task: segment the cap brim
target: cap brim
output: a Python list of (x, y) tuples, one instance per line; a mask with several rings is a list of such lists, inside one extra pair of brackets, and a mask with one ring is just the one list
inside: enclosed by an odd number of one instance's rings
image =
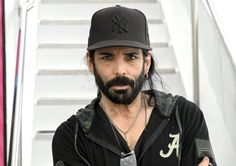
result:
[(87, 50), (94, 50), (100, 48), (110, 47), (119, 46), (124, 46), (138, 48), (149, 50), (153, 50), (152, 49), (149, 45), (146, 45), (142, 43), (134, 41), (124, 40), (105, 40), (107, 41), (102, 41), (94, 44), (88, 47)]

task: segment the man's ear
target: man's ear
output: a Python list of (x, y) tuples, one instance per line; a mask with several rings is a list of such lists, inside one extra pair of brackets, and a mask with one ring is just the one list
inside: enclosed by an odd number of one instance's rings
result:
[(151, 64), (151, 54), (148, 50), (147, 55), (144, 59), (144, 68), (145, 74), (148, 74)]
[(89, 52), (87, 52), (86, 56), (86, 60), (87, 66), (90, 72), (93, 74), (94, 70), (93, 63), (92, 61), (94, 60), (92, 60)]

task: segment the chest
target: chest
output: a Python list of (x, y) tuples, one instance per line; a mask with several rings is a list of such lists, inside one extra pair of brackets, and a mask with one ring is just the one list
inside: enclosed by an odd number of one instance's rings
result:
[[(149, 126), (140, 137), (137, 142), (135, 148), (134, 148), (138, 165), (139, 166), (149, 165), (153, 165), (157, 164), (160, 165), (177, 166), (178, 162), (180, 143), (181, 145), (180, 140), (179, 129), (174, 124), (170, 123), (168, 123), (156, 139), (152, 141), (152, 136), (155, 131), (154, 129), (150, 131), (150, 123)], [(110, 150), (96, 144), (93, 144), (89, 156), (90, 156), (93, 163), (97, 163), (98, 165), (102, 165), (106, 166), (110, 165), (119, 166), (121, 156), (118, 155), (111, 152)], [(122, 146), (124, 146), (124, 141), (119, 137)], [(149, 144), (148, 148), (144, 148)]]

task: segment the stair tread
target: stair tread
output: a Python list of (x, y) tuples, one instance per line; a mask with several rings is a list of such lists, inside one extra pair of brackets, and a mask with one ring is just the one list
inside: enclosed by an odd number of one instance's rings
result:
[(35, 140), (51, 140), (55, 132), (55, 130), (38, 130), (35, 135)]
[[(79, 24), (81, 25), (71, 24), (66, 25), (60, 24), (51, 24), (47, 25), (42, 25), (38, 26), (38, 43), (59, 43), (62, 41), (65, 43), (74, 43), (72, 44), (79, 43), (87, 43), (88, 41), (89, 31), (90, 27), (89, 24)], [(167, 43), (170, 41), (168, 32), (165, 24), (149, 24), (150, 41), (152, 43)]]
[[(117, 5), (117, 2), (112, 2), (110, 3), (79, 3), (59, 3), (53, 4), (47, 3), (43, 3), (39, 5), (39, 19), (61, 19), (80, 19), (84, 20), (85, 19), (90, 20), (94, 12), (102, 8)], [(119, 3), (120, 5), (141, 10), (146, 15), (147, 19), (158, 19), (163, 20), (163, 12), (161, 6), (159, 2), (145, 3), (139, 3), (135, 2), (133, 3)], [(63, 10), (65, 12), (60, 12)]]
[(86, 69), (39, 69), (37, 73), (37, 75), (40, 75), (38, 76), (43, 75), (76, 75), (81, 74), (86, 75), (90, 74), (90, 71)]
[(124, 2), (129, 3), (144, 3), (142, 2), (149, 3), (156, 2), (156, 0), (118, 0), (114, 1), (110, 0), (41, 0), (42, 3), (58, 3), (56, 4), (60, 3), (58, 4), (71, 3), (77, 3), (81, 4), (86, 3), (115, 3), (113, 2), (117, 3), (120, 3)]
[(93, 99), (88, 97), (87, 98), (83, 97), (41, 97), (37, 99), (37, 105), (61, 105), (69, 104), (71, 105), (76, 104), (80, 105), (78, 104), (86, 104), (88, 103)]
[[(37, 53), (37, 70), (42, 69), (87, 69), (86, 60), (86, 49), (84, 48), (38, 48)], [(178, 65), (177, 64), (172, 46), (168, 46), (170, 47), (162, 47), (157, 48), (153, 47), (153, 49), (151, 53), (156, 63), (157, 61), (158, 63), (158, 68), (175, 67), (175, 69)]]
[[(75, 25), (90, 24), (91, 20), (90, 22), (90, 19), (41, 19), (40, 21), (40, 25)], [(150, 24), (162, 24), (164, 21), (161, 19), (147, 19), (147, 23)]]
[[(97, 93), (97, 88), (96, 84), (94, 80), (94, 76), (92, 75), (86, 76), (88, 75), (45, 75), (43, 76), (37, 76), (36, 78), (35, 93), (35, 97), (36, 99), (40, 97), (61, 96), (68, 97), (75, 96), (96, 97)], [(181, 80), (181, 76), (179, 72), (174, 73), (166, 74), (161, 73), (157, 70), (160, 74), (163, 80), (169, 87), (170, 88), (170, 92), (172, 92), (176, 94), (184, 94), (184, 89)], [(159, 89), (161, 89), (160, 85), (160, 81), (154, 80), (155, 85)]]
[[(40, 43), (38, 44), (38, 48), (82, 48), (86, 49), (87, 45), (87, 43), (71, 43), (59, 42), (61, 43), (57, 42), (59, 43)], [(171, 45), (169, 42), (154, 42), (156, 43), (151, 43), (151, 47), (167, 47)]]
[[(89, 74), (90, 76), (90, 71), (86, 69), (39, 69), (37, 74), (38, 76), (49, 75), (87, 75)], [(177, 70), (179, 69), (172, 67), (167, 67), (165, 68), (159, 68), (158, 71), (160, 74), (174, 74), (179, 71)]]

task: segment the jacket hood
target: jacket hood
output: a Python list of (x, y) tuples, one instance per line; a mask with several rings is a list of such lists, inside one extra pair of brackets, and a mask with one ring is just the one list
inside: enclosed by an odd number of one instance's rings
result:
[[(167, 94), (159, 91), (153, 90), (149, 90), (147, 91), (142, 91), (146, 94), (148, 94), (154, 97), (155, 103), (155, 105), (159, 108), (160, 112), (164, 117), (169, 118), (176, 103), (179, 98), (179, 96), (174, 96), (171, 94)], [(76, 114), (77, 119), (79, 123), (83, 129), (85, 133), (89, 133), (88, 132), (92, 124), (95, 112), (95, 109), (100, 100), (100, 97), (97, 97), (88, 105), (84, 108), (80, 109)]]

